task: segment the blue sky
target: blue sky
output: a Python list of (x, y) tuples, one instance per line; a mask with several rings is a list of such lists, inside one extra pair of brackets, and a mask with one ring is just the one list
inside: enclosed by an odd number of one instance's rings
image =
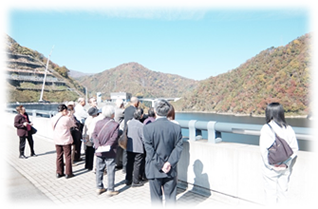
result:
[(92, 9), (88, 8), (74, 9), (30, 9), (12, 8), (7, 13), (7, 28), (5, 32), (21, 45), (38, 51), (47, 57), (54, 44), (54, 49), (51, 56), (51, 60), (61, 66), (65, 66), (69, 69), (89, 73), (97, 73), (117, 66), (124, 63), (137, 62), (150, 70), (181, 75), (187, 78), (200, 80), (223, 73), (236, 68), (241, 64), (267, 48), (285, 45), (296, 38), (312, 31), (310, 25), (311, 19), (308, 7), (270, 8), (261, 9), (261, 7), (248, 8), (215, 8), (211, 7), (183, 8), (174, 7), (168, 8), (118, 8)]

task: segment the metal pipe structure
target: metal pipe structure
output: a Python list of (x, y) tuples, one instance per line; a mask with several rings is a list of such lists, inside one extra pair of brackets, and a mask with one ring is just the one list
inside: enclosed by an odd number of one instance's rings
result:
[[(177, 120), (182, 129), (189, 129), (189, 140), (193, 140), (193, 141), (197, 140), (199, 135), (202, 135), (202, 131), (208, 131), (208, 142), (212, 143), (216, 143), (222, 141), (221, 138), (222, 133), (229, 133), (238, 134), (260, 136), (260, 131), (263, 125), (247, 124), (235, 123), (221, 122), (213, 121), (181, 120)], [(297, 139), (304, 140), (313, 140), (313, 137), (311, 128), (297, 127), (293, 127), (294, 132), (295, 131)]]
[(49, 62), (50, 57), (53, 50), (54, 46), (53, 46), (51, 51), (48, 57), (48, 59), (46, 65), (45, 73), (42, 86), (41, 93), (40, 97), (39, 102), (42, 102), (43, 100), (43, 94), (46, 80), (48, 68)]

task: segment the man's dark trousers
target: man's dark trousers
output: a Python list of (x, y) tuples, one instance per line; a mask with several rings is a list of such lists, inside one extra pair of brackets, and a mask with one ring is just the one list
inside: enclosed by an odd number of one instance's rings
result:
[(126, 178), (126, 182), (128, 183), (133, 182), (131, 183), (138, 184), (139, 182), (139, 176), (141, 173), (141, 168), (142, 162), (144, 155), (143, 153), (136, 153), (127, 151), (127, 163)]
[(175, 204), (176, 203), (177, 185), (177, 177), (173, 178), (165, 178), (149, 179), (150, 190), (151, 200), (153, 206), (162, 205), (162, 188), (165, 196), (165, 204), (166, 206)]

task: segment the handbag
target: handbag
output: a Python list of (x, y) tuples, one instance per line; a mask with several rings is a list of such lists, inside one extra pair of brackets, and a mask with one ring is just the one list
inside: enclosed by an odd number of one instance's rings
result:
[(31, 128), (31, 133), (32, 135), (37, 133), (37, 129), (35, 129), (32, 125)]
[(293, 151), (286, 141), (283, 138), (279, 137), (269, 124), (268, 124), (272, 131), (274, 132), (275, 136), (275, 140), (273, 144), (268, 148), (268, 161), (270, 165), (274, 165), (279, 164), (287, 160), (293, 153)]
[(128, 139), (127, 135), (128, 129), (128, 125), (126, 125), (123, 132), (120, 136), (118, 140), (118, 142), (119, 146), (125, 150), (127, 149), (127, 143)]

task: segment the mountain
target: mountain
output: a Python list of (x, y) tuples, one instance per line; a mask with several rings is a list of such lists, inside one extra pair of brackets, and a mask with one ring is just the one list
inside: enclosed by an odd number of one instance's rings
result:
[(292, 41), (285, 46), (278, 47), (276, 48), (272, 47), (261, 52), (237, 68), (223, 74), (201, 81), (195, 90), (184, 95), (182, 99), (175, 103), (176, 110), (181, 111), (206, 111), (220, 113), (243, 114), (251, 114), (262, 115), (265, 111), (266, 105), (272, 102), (280, 102), (283, 106), (287, 114), (294, 115), (307, 115), (309, 112), (310, 101), (309, 97), (310, 79), (310, 65), (311, 53), (310, 48), (311, 34), (306, 34)]
[[(20, 45), (8, 35), (6, 37), (6, 53), (7, 57), (6, 66), (6, 72), (7, 76), (6, 83), (7, 101), (10, 102), (37, 102), (40, 98), (46, 68), (47, 58), (42, 54), (36, 51)], [(51, 61), (49, 61), (48, 69), (44, 91), (42, 100), (53, 102), (75, 101), (79, 96), (84, 97), (84, 87), (80, 85), (77, 81), (68, 76), (69, 70), (64, 66), (61, 67)]]
[(68, 73), (69, 77), (76, 79), (76, 78), (80, 78), (80, 77), (93, 75), (93, 73), (85, 73), (74, 70), (72, 70), (70, 69)]
[(94, 95), (97, 92), (103, 92), (102, 99), (109, 98), (111, 92), (126, 92), (130, 93), (134, 96), (146, 97), (178, 97), (182, 96), (185, 92), (194, 90), (197, 85), (197, 81), (185, 78), (178, 75), (169, 74), (152, 71), (141, 65), (134, 62), (123, 64), (111, 69), (89, 76), (85, 76), (77, 79), (80, 83), (87, 87), (89, 92)]

